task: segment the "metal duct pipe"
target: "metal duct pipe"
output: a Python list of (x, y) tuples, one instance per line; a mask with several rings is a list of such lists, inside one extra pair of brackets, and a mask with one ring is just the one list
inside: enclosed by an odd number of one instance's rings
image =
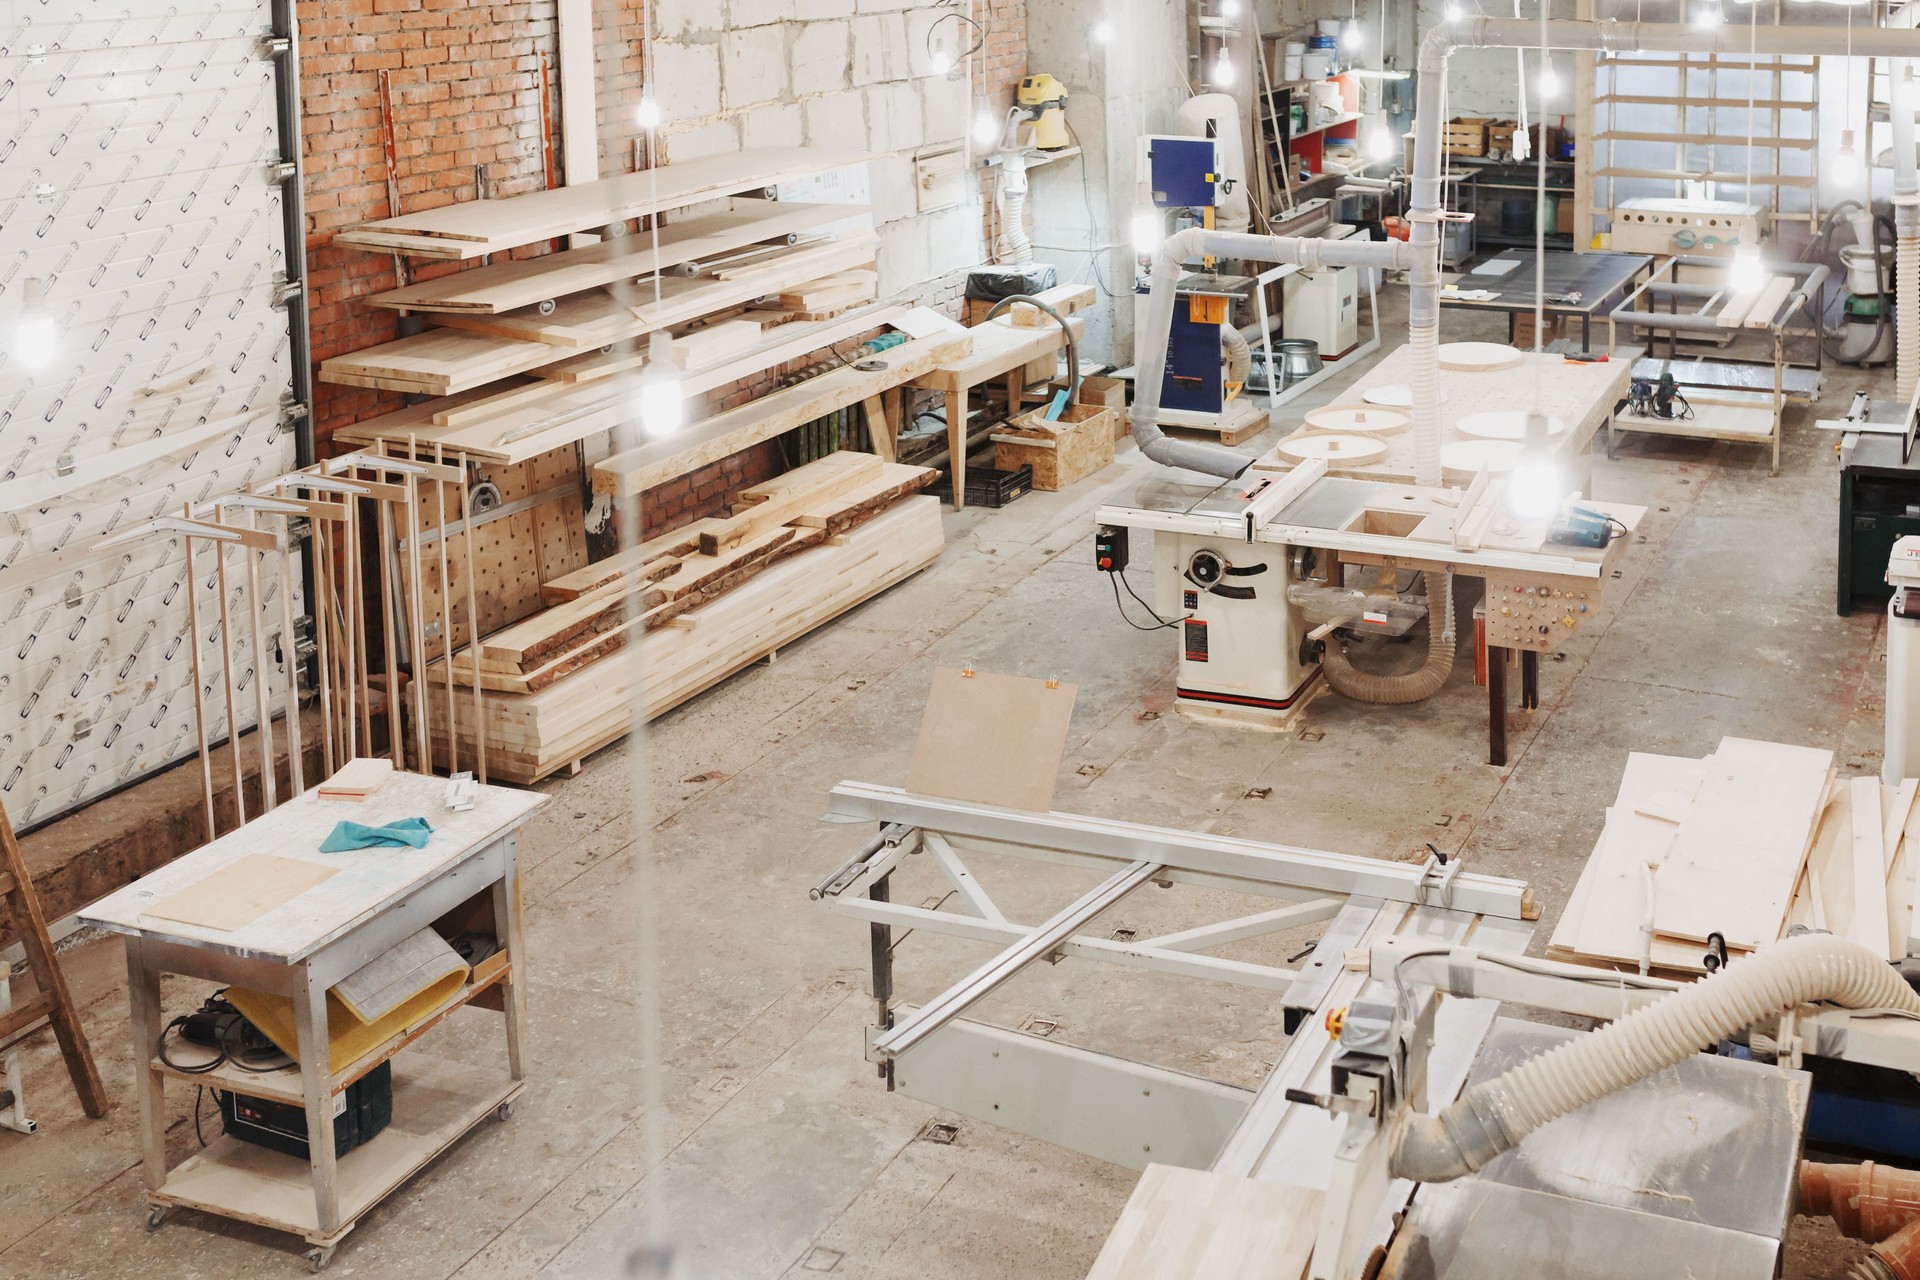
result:
[(1159, 429), (1158, 418), (1177, 284), (1187, 258), (1206, 256), (1299, 265), (1307, 269), (1350, 266), (1401, 269), (1407, 265), (1406, 246), (1396, 241), (1327, 240), (1315, 237), (1269, 236), (1191, 228), (1169, 237), (1155, 254), (1145, 317), (1139, 334), (1135, 400), (1132, 411), (1132, 435), (1142, 454), (1162, 465), (1185, 468), (1226, 479), (1238, 478), (1252, 463), (1252, 457), (1220, 446), (1170, 439)]
[[(1889, 118), (1891, 126), (1894, 173), (1892, 196), (1895, 224), (1895, 339), (1897, 394), (1902, 405), (1911, 402), (1920, 372), (1920, 175), (1916, 174), (1915, 121), (1913, 108), (1900, 102), (1900, 88), (1914, 64), (1908, 56), (1892, 59), (1890, 70)], [(1907, 53), (1919, 52), (1920, 36), (1910, 31), (1920, 19), (1920, 9), (1910, 5), (1889, 16), (1889, 22), (1907, 29)], [(1870, 133), (1861, 143), (1863, 150), (1871, 151)]]

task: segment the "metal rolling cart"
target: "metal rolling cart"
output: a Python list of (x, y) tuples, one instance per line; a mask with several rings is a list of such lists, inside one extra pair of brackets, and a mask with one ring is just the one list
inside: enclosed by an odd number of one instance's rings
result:
[[(1829, 271), (1823, 264), (1767, 263), (1768, 281), (1752, 293), (1732, 294), (1724, 284), (1728, 264), (1723, 259), (1680, 256), (1668, 259), (1610, 315), (1609, 348), (1617, 348), (1619, 326), (1648, 334), (1649, 356), (1634, 363), (1633, 377), (1652, 382), (1670, 374), (1693, 416), (1662, 416), (1637, 405), (1615, 417), (1607, 439), (1611, 458), (1618, 430), (1768, 445), (1771, 453), (1771, 474), (1778, 475), (1781, 415), (1788, 400), (1810, 403), (1818, 398), (1823, 363), (1816, 303)], [(1812, 363), (1790, 363), (1787, 345), (1791, 339), (1812, 339)], [(1766, 345), (1771, 359), (1739, 359), (1733, 354), (1751, 339)], [(1666, 334), (1666, 355), (1658, 356), (1658, 334)]]
[[(488, 1116), (506, 1117), (525, 1085), (523, 943), (517, 888), (517, 830), (547, 798), (519, 790), (481, 786), (470, 809), (447, 811), (445, 779), (399, 773), (361, 802), (327, 800), (311, 790), (87, 908), (81, 921), (126, 936), (132, 1039), (148, 1055), (137, 1071), (143, 1171), (153, 1231), (174, 1207), (190, 1208), (299, 1235), (313, 1247), (306, 1257), (317, 1272), (365, 1213)], [(414, 933), (455, 912), (487, 914), (502, 948), (456, 991), (371, 1050), (343, 1065), (332, 1062), (327, 993), (334, 985)], [(153, 1051), (163, 1031), (159, 980), (164, 972), (286, 997), (292, 1001), (298, 1050), (288, 1071), (261, 1075), (226, 1063), (202, 1074), (171, 1067)], [(165, 1085), (170, 1078), (305, 1109), (307, 1160), (224, 1135), (170, 1168), (166, 1148)], [(148, 909), (246, 858), (262, 854), (334, 866), (334, 875), (231, 931), (146, 915)], [(495, 1067), (431, 1058), (413, 1046), (426, 1032), (469, 1004), (498, 1011), (504, 1018), (506, 1063)], [(376, 1136), (336, 1159), (333, 1116), (340, 1094), (388, 1061), (393, 1063), (392, 1122)], [(315, 851), (341, 818), (372, 825), (425, 815), (436, 831), (419, 850), (378, 847), (328, 855)]]

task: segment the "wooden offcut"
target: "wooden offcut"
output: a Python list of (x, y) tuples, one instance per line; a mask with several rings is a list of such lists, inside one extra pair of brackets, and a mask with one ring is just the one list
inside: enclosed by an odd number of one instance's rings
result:
[(1314, 1251), (1325, 1193), (1321, 1191), (1207, 1171), (1151, 1163), (1144, 1171), (1087, 1276), (1091, 1280), (1301, 1280)]
[(1055, 680), (1034, 679), (942, 667), (935, 672), (905, 786), (911, 793), (1044, 813), (1050, 810), (1077, 686)]

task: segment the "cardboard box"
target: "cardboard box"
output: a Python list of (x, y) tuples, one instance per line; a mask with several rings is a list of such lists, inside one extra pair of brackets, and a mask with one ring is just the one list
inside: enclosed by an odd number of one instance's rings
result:
[(1013, 471), (1024, 465), (1031, 467), (1034, 489), (1054, 492), (1108, 466), (1113, 460), (1115, 409), (1070, 403), (1055, 422), (1044, 421), (1042, 409), (1022, 415), (993, 433), (996, 470)]
[[(1530, 350), (1534, 344), (1534, 314), (1530, 311), (1516, 314), (1514, 318), (1514, 330), (1513, 345), (1523, 350)], [(1544, 348), (1549, 344), (1567, 335), (1570, 319), (1565, 316), (1545, 316), (1540, 344)]]
[(1543, 145), (1542, 136), (1544, 130), (1544, 144), (1546, 158), (1550, 161), (1558, 161), (1568, 158), (1561, 153), (1571, 141), (1571, 134), (1562, 126), (1535, 124), (1529, 130), (1533, 145), (1532, 155), (1539, 156)]
[(1448, 122), (1443, 137), (1445, 154), (1478, 157), (1487, 153), (1487, 126), (1492, 122), (1492, 118), (1482, 117), (1460, 117)]

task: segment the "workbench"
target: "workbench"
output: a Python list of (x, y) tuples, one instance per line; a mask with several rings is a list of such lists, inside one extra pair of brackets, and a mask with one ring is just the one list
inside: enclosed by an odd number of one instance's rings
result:
[[(1578, 318), (1581, 328), (1581, 352), (1590, 352), (1593, 318), (1610, 310), (1644, 272), (1651, 272), (1655, 260), (1647, 255), (1549, 250), (1544, 254), (1544, 301), (1539, 308), (1545, 317)], [(1493, 298), (1464, 297), (1445, 289), (1438, 295), (1441, 307), (1504, 313), (1507, 318), (1507, 342), (1514, 343), (1518, 317), (1536, 312), (1536, 256), (1532, 250), (1509, 248), (1449, 282), (1456, 289), (1493, 292)]]
[[(1615, 405), (1625, 396), (1630, 376), (1624, 361), (1570, 362), (1560, 355), (1524, 353), (1519, 366), (1489, 373), (1467, 373), (1439, 369), (1436, 382), (1443, 395), (1440, 412), (1443, 445), (1467, 438), (1456, 425), (1467, 414), (1538, 407), (1539, 411), (1567, 422), (1567, 431), (1549, 437), (1555, 457), (1567, 460), (1580, 489), (1585, 490), (1585, 456), (1597, 428), (1609, 421)], [(1381, 440), (1389, 451), (1374, 463), (1330, 464), (1327, 474), (1412, 483), (1415, 478), (1413, 429), (1411, 425)], [(1361, 404), (1368, 389), (1412, 383), (1412, 352), (1404, 345), (1388, 355), (1339, 398), (1341, 404)], [(1295, 463), (1276, 446), (1253, 464), (1259, 470), (1290, 471)]]
[[(905, 387), (939, 391), (944, 394), (954, 506), (957, 510), (965, 506), (965, 477), (969, 399), (974, 388), (999, 378), (1004, 380), (1008, 419), (1020, 414), (1028, 363), (1051, 356), (1066, 346), (1067, 335), (1051, 316), (1043, 315), (1039, 327), (1017, 327), (1006, 314), (967, 329), (973, 339), (972, 352), (911, 379)], [(1084, 334), (1084, 321), (1070, 316), (1067, 322), (1077, 344)]]
[[(504, 1119), (525, 1084), (523, 952), (517, 873), (517, 830), (548, 798), (524, 791), (481, 785), (471, 810), (447, 811), (445, 779), (396, 772), (372, 795), (361, 801), (323, 799), (312, 789), (85, 909), (80, 922), (126, 936), (132, 1042), (146, 1058), (137, 1069), (143, 1175), (155, 1230), (172, 1207), (182, 1206), (298, 1235), (315, 1247), (307, 1256), (317, 1271), (360, 1217), (490, 1114)], [(489, 913), (505, 956), (403, 1031), (337, 1071), (331, 1067), (326, 994), (337, 982), (455, 910)], [(256, 1074), (225, 1064), (203, 1075), (178, 1072), (153, 1054), (164, 1024), (159, 991), (163, 972), (292, 999), (299, 1047), (292, 1067), (278, 1074)], [(169, 1169), (164, 1088), (170, 1078), (306, 1108), (310, 1159), (305, 1161), (224, 1135)], [(148, 908), (255, 854), (337, 867), (334, 876), (229, 931), (144, 915)], [(411, 1045), (432, 1027), (469, 1003), (504, 1014), (505, 1068), (429, 1058)], [(332, 1105), (335, 1096), (388, 1060), (393, 1061), (393, 1119), (384, 1132), (335, 1160)], [(372, 825), (423, 815), (435, 830), (422, 849), (382, 847), (332, 854), (316, 852), (325, 836), (342, 818)]]

